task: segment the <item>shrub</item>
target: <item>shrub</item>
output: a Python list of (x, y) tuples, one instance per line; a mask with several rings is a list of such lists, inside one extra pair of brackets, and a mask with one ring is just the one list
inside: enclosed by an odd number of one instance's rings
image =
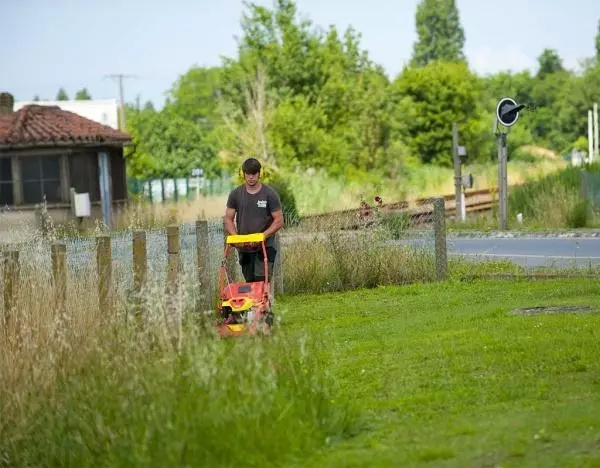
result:
[(585, 199), (580, 199), (575, 202), (569, 209), (566, 214), (566, 223), (567, 227), (572, 228), (582, 228), (587, 226), (589, 222), (591, 215), (591, 206), (589, 202)]
[(278, 192), (282, 205), (284, 216), (284, 221), (286, 226), (289, 227), (297, 225), (299, 221), (299, 215), (295, 196), (288, 181), (280, 174), (274, 171), (265, 182)]

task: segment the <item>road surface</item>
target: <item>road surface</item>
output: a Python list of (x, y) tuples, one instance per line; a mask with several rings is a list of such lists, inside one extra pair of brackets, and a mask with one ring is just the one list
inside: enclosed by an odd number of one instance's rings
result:
[[(507, 259), (519, 265), (526, 267), (547, 266), (566, 267), (573, 266), (600, 265), (600, 238), (548, 238), (534, 237), (496, 238), (492, 237), (472, 238), (447, 237), (447, 252), (449, 256), (461, 256), (475, 260), (482, 260)], [(433, 238), (407, 239), (396, 242), (404, 245), (425, 246), (433, 249)]]
[(567, 266), (575, 264), (579, 265), (600, 264), (600, 238), (515, 238), (447, 238), (448, 255), (461, 255), (466, 257), (488, 259), (508, 259), (519, 265), (530, 267), (539, 266)]

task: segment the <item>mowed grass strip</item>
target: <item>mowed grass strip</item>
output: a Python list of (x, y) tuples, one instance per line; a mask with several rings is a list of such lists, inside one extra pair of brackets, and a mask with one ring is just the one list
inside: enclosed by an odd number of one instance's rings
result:
[[(329, 440), (326, 448), (303, 462), (302, 466), (352, 467), (357, 466), (600, 466), (600, 285), (597, 281), (580, 279), (537, 282), (483, 282), (416, 285), (287, 298), (279, 304), (287, 330), (309, 330), (316, 340), (325, 343), (322, 357), (335, 362), (330, 371), (360, 416), (354, 427), (354, 436), (343, 440)], [(516, 308), (561, 304), (593, 306), (592, 312), (510, 317), (509, 312)]]

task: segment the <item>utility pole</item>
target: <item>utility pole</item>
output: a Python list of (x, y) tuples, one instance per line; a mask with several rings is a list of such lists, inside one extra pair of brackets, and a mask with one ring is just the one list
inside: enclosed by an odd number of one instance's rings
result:
[(500, 230), (508, 230), (508, 217), (507, 174), (507, 136), (506, 132), (500, 132), (498, 136), (498, 175), (499, 197), (499, 218), (500, 216), (499, 224)]
[(456, 123), (452, 123), (452, 147), (454, 168), (455, 178), (455, 206), (456, 218), (460, 217), (461, 221), (464, 221), (463, 215), (462, 202), (462, 186), (461, 163), (458, 153), (458, 132)]
[(126, 127), (125, 114), (124, 90), (123, 81), (124, 79), (133, 77), (136, 75), (116, 74), (112, 74), (105, 76), (108, 78), (117, 79), (119, 84), (120, 106), (120, 116), (119, 129), (124, 131)]
[(598, 109), (598, 104), (594, 102), (593, 109), (594, 131), (594, 159), (600, 158), (599, 142), (600, 134), (599, 128)]
[(587, 163), (591, 163), (593, 159), (594, 155), (594, 133), (593, 114), (592, 110), (588, 110), (588, 152)]

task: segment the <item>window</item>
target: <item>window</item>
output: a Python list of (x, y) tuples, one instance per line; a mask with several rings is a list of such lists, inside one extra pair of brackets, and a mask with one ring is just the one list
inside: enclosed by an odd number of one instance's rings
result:
[(4, 157), (0, 159), (0, 206), (10, 205), (14, 204), (13, 194), (12, 171), (12, 161), (10, 157)]
[(23, 199), (24, 203), (29, 204), (39, 203), (43, 201), (44, 194), (48, 203), (61, 202), (60, 183), (60, 156), (50, 156), (25, 157), (21, 159), (21, 174), (23, 189)]

